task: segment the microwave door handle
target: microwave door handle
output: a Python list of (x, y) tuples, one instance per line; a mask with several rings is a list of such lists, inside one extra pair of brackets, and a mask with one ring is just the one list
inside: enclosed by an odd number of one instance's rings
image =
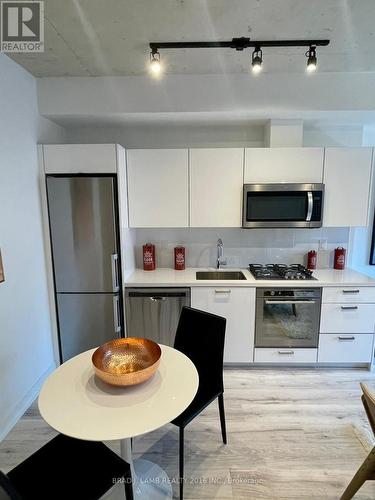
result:
[(311, 191), (309, 191), (308, 193), (307, 191), (308, 202), (308, 206), (306, 220), (308, 222), (310, 222), (312, 217), (313, 207), (313, 195)]

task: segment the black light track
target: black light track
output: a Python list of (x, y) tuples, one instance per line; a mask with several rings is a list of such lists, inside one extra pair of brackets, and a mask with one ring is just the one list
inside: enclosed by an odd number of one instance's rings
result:
[(327, 39), (321, 40), (311, 39), (313, 40), (252, 40), (249, 38), (241, 37), (239, 38), (234, 38), (230, 41), (195, 42), (152, 42), (149, 44), (152, 54), (158, 53), (158, 49), (172, 49), (195, 48), (231, 48), (240, 51), (252, 47), (257, 49), (261, 47), (296, 47), (327, 46), (331, 41)]

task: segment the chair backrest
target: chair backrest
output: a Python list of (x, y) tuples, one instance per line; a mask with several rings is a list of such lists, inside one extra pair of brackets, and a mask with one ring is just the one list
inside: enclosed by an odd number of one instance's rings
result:
[(375, 435), (375, 393), (368, 388), (365, 384), (361, 383), (360, 384), (363, 392), (362, 399), (366, 412), (367, 416), (373, 432)]
[(223, 391), (223, 359), (226, 323), (226, 318), (188, 307), (183, 307), (180, 317), (175, 339), (174, 347), (183, 353), (192, 360), (196, 367), (199, 375), (199, 389), (206, 390), (208, 394), (218, 394)]
[(20, 496), (14, 488), (10, 480), (4, 473), (0, 471), (0, 500), (22, 500), (21, 496)]

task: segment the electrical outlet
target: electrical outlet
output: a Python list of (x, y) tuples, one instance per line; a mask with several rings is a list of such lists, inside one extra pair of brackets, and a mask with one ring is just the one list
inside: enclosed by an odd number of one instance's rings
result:
[(319, 250), (327, 250), (328, 246), (328, 240), (325, 238), (321, 239), (318, 240), (319, 246)]

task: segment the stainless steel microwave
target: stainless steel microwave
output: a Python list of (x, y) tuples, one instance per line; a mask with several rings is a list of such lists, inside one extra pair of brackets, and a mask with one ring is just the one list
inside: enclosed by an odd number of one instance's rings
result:
[(324, 194), (324, 184), (278, 183), (280, 184), (245, 184), (243, 191), (243, 217), (242, 228), (317, 228), (322, 226)]

